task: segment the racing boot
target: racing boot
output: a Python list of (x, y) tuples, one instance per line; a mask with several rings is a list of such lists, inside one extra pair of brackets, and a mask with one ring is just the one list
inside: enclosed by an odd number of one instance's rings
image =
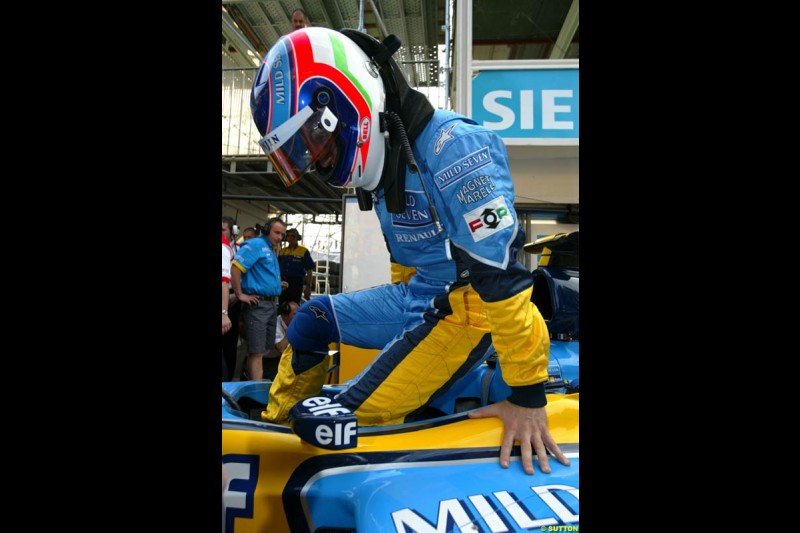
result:
[(275, 379), (270, 387), (267, 408), (260, 414), (263, 421), (287, 425), (289, 410), (299, 401), (319, 393), (324, 383), (332, 358), (327, 353), (294, 351), (290, 343), (282, 354)]

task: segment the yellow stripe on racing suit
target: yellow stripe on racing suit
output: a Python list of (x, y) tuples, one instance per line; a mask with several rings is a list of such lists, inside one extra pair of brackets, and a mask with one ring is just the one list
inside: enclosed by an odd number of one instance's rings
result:
[[(262, 411), (261, 416), (263, 420), (279, 423), (285, 423), (290, 409), (296, 402), (309, 396), (322, 389), (331, 360), (331, 356), (327, 356), (318, 364), (307, 370), (296, 375), (293, 370), (291, 363), (293, 354), (291, 345), (288, 345), (281, 356), (276, 377), (269, 390), (269, 399), (266, 411)], [(282, 399), (289, 399), (289, 401), (282, 401)]]
[(545, 382), (548, 378), (547, 367), (549, 356), (550, 342), (546, 324), (538, 309), (530, 300), (532, 287), (508, 299), (497, 302), (483, 303), (491, 325), (493, 343), (502, 367), (504, 380), (511, 387), (525, 386)]
[(391, 283), (408, 283), (412, 276), (416, 273), (416, 269), (413, 267), (408, 267), (395, 262), (390, 262), (391, 272)]

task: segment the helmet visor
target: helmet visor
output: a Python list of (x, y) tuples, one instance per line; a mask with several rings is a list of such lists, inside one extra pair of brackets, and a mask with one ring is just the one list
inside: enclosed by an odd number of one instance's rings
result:
[(264, 136), (259, 143), (278, 173), (285, 186), (291, 186), (308, 173), (316, 173), (322, 176), (328, 174), (336, 165), (339, 155), (336, 139), (339, 132), (338, 118), (325, 106), (314, 111), (310, 106), (306, 106), (288, 120)]

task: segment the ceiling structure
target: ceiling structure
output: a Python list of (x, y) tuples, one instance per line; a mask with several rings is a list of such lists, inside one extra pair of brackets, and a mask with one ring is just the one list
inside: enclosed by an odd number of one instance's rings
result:
[[(314, 175), (305, 176), (289, 188), (285, 187), (265, 156), (251, 157), (223, 158), (222, 171), (222, 192), (223, 206), (227, 205), (238, 213), (254, 216), (256, 222), (262, 223), (267, 218), (264, 213), (298, 213), (315, 215), (324, 214), (342, 214), (342, 196), (347, 190), (329, 186)], [(254, 224), (242, 223), (242, 227)]]
[(579, 58), (578, 0), (473, 0), (473, 60), (574, 59)]
[[(312, 25), (338, 29), (359, 27), (381, 41), (388, 34), (396, 34), (403, 44), (394, 57), (404, 66), (412, 86), (444, 86), (444, 75), (439, 66), (439, 50), (445, 43), (445, 0), (222, 0), (222, 51), (223, 85), (227, 71), (234, 69), (252, 69), (252, 75), (269, 48), (283, 35), (291, 30), (290, 16), (298, 6), (306, 10)], [(578, 0), (473, 0), (473, 60), (520, 59), (573, 59), (579, 57)], [(333, 188), (317, 180), (305, 177), (289, 189), (284, 186), (265, 157), (259, 153), (233, 150), (222, 157), (222, 190), (223, 212), (236, 212), (263, 222), (266, 213), (342, 214), (341, 196), (349, 190)], [(452, 57), (455, 36), (453, 28), (450, 45)], [(363, 4), (363, 19), (359, 13), (359, 4)], [(458, 0), (453, 0), (455, 10), (459, 9)]]

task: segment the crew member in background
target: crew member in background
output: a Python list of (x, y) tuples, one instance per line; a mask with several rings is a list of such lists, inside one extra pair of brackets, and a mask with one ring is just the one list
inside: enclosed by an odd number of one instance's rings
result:
[(302, 8), (297, 8), (292, 12), (291, 16), (291, 20), (292, 28), (289, 33), (298, 29), (307, 27), (311, 24), (306, 13)]
[[(233, 374), (235, 370), (237, 361), (237, 353), (239, 337), (239, 330), (240, 314), (241, 305), (228, 282), (230, 292), (229, 296), (227, 309), (231, 324), (229, 331), (223, 336), (222, 343), (223, 354), (228, 371), (229, 379), (233, 379)], [(221, 221), (223, 234), (229, 243), (232, 253), (231, 258), (237, 253), (238, 248), (235, 242), (235, 238), (238, 233), (238, 229), (233, 218), (229, 216), (223, 216)]]
[(247, 227), (249, 228), (245, 228), (242, 232), (242, 236), (243, 240), (244, 241), (248, 240), (257, 236), (257, 233), (255, 229), (251, 227)]
[(280, 298), (281, 303), (289, 301), (299, 302), (304, 301), (300, 298), (310, 299), (313, 272), (316, 266), (308, 249), (298, 243), (302, 238), (296, 228), (289, 228), (286, 233), (287, 246), (280, 249), (279, 260), (282, 280), (288, 283), (287, 289), (282, 292)]
[[(223, 231), (222, 233), (222, 297), (221, 301), (222, 307), (222, 329), (223, 343), (226, 334), (231, 329), (232, 323), (228, 315), (229, 301), (229, 292), (230, 275), (232, 260), (232, 249)], [(227, 365), (223, 349), (222, 356), (222, 381), (226, 381), (230, 379), (230, 374), (234, 370)]]
[(273, 347), (275, 335), (278, 299), (283, 285), (280, 279), (280, 271), (275, 250), (284, 237), (286, 228), (285, 224), (280, 218), (272, 218), (261, 229), (262, 235), (243, 242), (233, 260), (231, 279), (235, 294), (242, 303), (248, 351), (246, 369), (248, 380), (261, 380), (263, 376), (263, 358)]

